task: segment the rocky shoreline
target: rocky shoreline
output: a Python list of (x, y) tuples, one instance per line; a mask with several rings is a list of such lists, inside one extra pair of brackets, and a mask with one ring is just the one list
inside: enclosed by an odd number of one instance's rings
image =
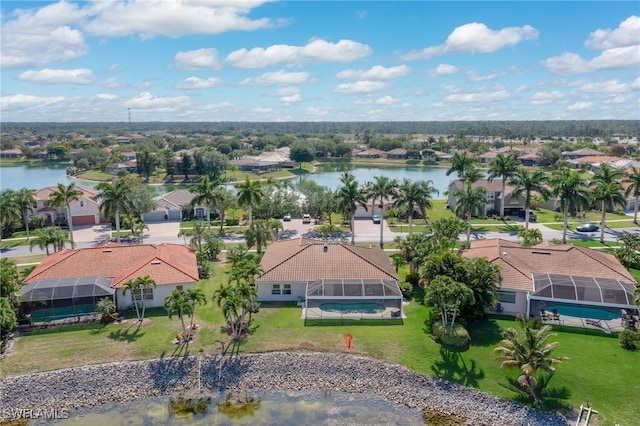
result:
[[(0, 388), (0, 406), (12, 409), (68, 410), (71, 416), (74, 409), (149, 397), (185, 393), (192, 394), (221, 388), (234, 389), (331, 390), (354, 393), (369, 393), (412, 408), (433, 410), (455, 415), (472, 425), (569, 425), (568, 421), (558, 414), (541, 412), (473, 389), (411, 371), (405, 367), (370, 358), (345, 354), (295, 352), (274, 352), (257, 354), (243, 354), (237, 357), (202, 357), (170, 358), (92, 365), (7, 378), (2, 380)], [(0, 410), (0, 421), (11, 418), (11, 409)]]

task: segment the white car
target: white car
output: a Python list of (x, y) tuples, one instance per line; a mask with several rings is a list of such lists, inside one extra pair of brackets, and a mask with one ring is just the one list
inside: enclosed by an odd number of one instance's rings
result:
[(311, 222), (311, 218), (309, 214), (303, 214), (302, 223), (305, 224), (310, 224)]
[(376, 214), (376, 215), (373, 216), (373, 223), (375, 224), (379, 224), (381, 221), (381, 216)]

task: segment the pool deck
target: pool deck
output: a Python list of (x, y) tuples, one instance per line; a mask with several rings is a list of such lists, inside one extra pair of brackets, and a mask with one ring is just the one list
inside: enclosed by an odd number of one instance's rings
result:
[(609, 320), (595, 320), (584, 318), (560, 315), (560, 320), (550, 320), (552, 319), (543, 320), (542, 323), (554, 325), (555, 324), (573, 327), (579, 327), (587, 329), (587, 328), (600, 330), (608, 334), (624, 330), (621, 319), (620, 318)]

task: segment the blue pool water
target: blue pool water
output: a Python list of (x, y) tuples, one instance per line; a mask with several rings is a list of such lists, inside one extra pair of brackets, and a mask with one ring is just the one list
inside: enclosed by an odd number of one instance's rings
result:
[(553, 309), (557, 309), (558, 313), (562, 316), (563, 315), (573, 317), (603, 320), (607, 321), (621, 318), (621, 314), (594, 307), (571, 305), (548, 305), (543, 308), (549, 313), (553, 312)]
[(342, 313), (346, 314), (349, 313), (358, 313), (373, 314), (382, 312), (385, 310), (385, 306), (377, 303), (350, 303), (346, 304), (338, 303), (323, 303), (318, 307), (323, 311), (327, 312)]

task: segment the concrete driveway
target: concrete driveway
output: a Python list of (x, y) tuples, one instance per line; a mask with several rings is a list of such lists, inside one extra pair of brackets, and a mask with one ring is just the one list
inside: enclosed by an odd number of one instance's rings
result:
[[(89, 243), (96, 244), (106, 242), (111, 239), (111, 228), (110, 224), (101, 224), (99, 225), (74, 227), (74, 241), (78, 243)], [(157, 223), (147, 223), (149, 229), (144, 231), (144, 239), (151, 238), (157, 238), (163, 241), (170, 239), (179, 240), (177, 236), (180, 230), (180, 222), (159, 222)], [(127, 229), (121, 228), (121, 231)]]

